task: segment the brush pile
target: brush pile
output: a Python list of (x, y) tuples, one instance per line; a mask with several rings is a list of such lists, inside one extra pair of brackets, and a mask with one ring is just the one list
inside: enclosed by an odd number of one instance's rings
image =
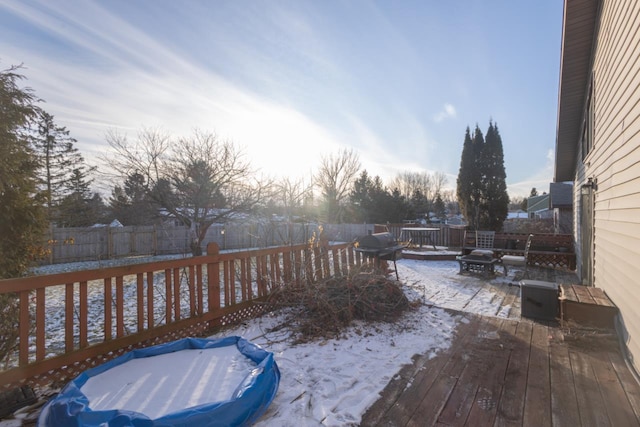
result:
[(354, 320), (373, 321), (392, 321), (399, 317), (410, 305), (408, 300), (398, 282), (390, 280), (379, 274), (359, 272), (343, 277), (335, 277), (313, 284), (299, 287), (285, 286), (273, 295), (271, 302), (277, 307), (288, 307), (294, 309), (288, 326), (294, 328), (298, 335), (297, 341), (304, 342), (319, 338), (331, 338), (339, 335), (340, 331)]

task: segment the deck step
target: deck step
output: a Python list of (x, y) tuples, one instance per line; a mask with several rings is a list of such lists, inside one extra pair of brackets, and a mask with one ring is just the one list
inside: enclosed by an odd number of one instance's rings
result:
[(579, 285), (561, 285), (562, 292), (560, 298), (561, 306), (562, 320), (575, 322), (580, 325), (600, 328), (613, 329), (615, 326), (615, 317), (618, 313), (618, 309), (601, 288), (591, 287)]

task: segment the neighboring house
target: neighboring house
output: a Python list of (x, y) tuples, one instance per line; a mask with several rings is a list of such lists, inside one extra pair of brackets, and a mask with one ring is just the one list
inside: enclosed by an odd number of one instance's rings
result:
[(527, 214), (528, 218), (533, 219), (552, 218), (552, 212), (550, 211), (549, 194), (544, 194), (542, 195), (529, 197), (527, 203)]
[(636, 369), (640, 368), (640, 21), (640, 0), (565, 0), (556, 146), (555, 182), (572, 181), (578, 272), (583, 284), (602, 288), (620, 310), (619, 332), (625, 341), (630, 360)]
[(558, 234), (569, 234), (573, 233), (573, 183), (550, 183), (550, 207), (553, 211), (554, 225), (554, 232)]

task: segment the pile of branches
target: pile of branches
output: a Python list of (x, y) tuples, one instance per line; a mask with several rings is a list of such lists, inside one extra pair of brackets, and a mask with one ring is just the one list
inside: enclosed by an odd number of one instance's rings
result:
[(288, 285), (273, 294), (271, 301), (277, 308), (288, 307), (293, 309), (287, 326), (292, 327), (297, 334), (296, 342), (304, 342), (319, 338), (330, 338), (338, 336), (343, 328), (351, 324), (352, 320), (377, 321), (394, 321), (411, 305), (397, 281), (388, 280), (384, 275), (367, 272), (358, 272), (342, 277), (334, 277), (320, 282), (299, 287)]

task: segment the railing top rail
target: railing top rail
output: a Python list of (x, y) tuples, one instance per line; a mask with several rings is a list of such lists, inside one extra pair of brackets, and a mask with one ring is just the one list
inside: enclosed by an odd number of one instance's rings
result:
[[(34, 290), (45, 287), (63, 285), (69, 283), (87, 282), (97, 280), (103, 280), (108, 278), (162, 271), (170, 269), (241, 259), (305, 249), (309, 245), (303, 244), (284, 246), (238, 251), (234, 251), (210, 255), (180, 258), (170, 260), (156, 261), (102, 268), (52, 274), (0, 280), (0, 294)], [(337, 244), (330, 244), (328, 248), (337, 250), (349, 247), (353, 243), (341, 243)]]

